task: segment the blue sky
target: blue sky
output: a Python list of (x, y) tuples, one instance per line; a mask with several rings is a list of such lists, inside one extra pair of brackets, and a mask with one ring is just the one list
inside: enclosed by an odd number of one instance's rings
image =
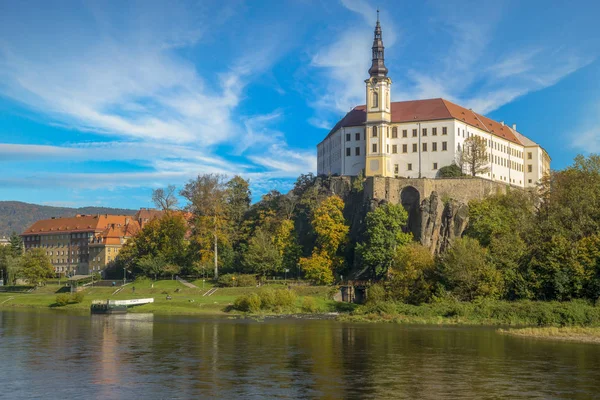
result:
[(393, 100), (443, 97), (512, 125), (548, 150), (557, 169), (568, 165), (577, 153), (600, 152), (600, 36), (597, 32), (600, 3), (595, 1), (511, 1), (419, 2), (343, 0), (234, 1), (105, 1), (21, 2), (0, 0), (0, 199), (70, 206), (98, 205), (133, 208), (150, 206), (151, 189), (172, 184), (180, 186), (198, 174), (216, 172), (249, 178), (255, 199), (272, 188), (287, 192), (298, 174), (316, 171), (316, 145), (340, 117), (355, 105), (364, 104), (364, 80), (369, 66), (376, 5), (380, 11)]

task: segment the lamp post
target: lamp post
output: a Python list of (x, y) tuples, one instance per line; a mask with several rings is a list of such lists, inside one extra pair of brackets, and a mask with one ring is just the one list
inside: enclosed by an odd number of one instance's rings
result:
[(287, 283), (287, 274), (289, 271), (290, 270), (286, 268), (285, 270), (284, 268), (285, 283), (286, 285)]
[(126, 281), (126, 269), (124, 266), (123, 271), (124, 271), (123, 280), (123, 285), (125, 285)]

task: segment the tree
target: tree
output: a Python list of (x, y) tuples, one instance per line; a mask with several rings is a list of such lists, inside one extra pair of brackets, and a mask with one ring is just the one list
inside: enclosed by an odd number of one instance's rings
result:
[(227, 215), (228, 210), (226, 204), (227, 188), (225, 184), (223, 175), (215, 174), (200, 175), (195, 179), (189, 181), (180, 194), (189, 201), (187, 208), (195, 217), (195, 234), (197, 241), (201, 247), (201, 260), (212, 252), (207, 248), (206, 244), (207, 235), (212, 236), (213, 249), (212, 254), (214, 262), (214, 279), (218, 279), (218, 246), (219, 240), (223, 241), (227, 241)]
[(248, 248), (244, 256), (244, 263), (248, 271), (265, 276), (267, 274), (279, 271), (282, 263), (282, 255), (274, 242), (273, 238), (265, 229), (259, 228), (251, 239), (250, 239)]
[(15, 256), (12, 250), (11, 246), (0, 246), (0, 274), (4, 280), (4, 284), (7, 285), (15, 284), (16, 277), (18, 276), (21, 268), (21, 257)]
[(154, 277), (154, 280), (156, 280), (158, 276), (162, 275), (165, 267), (167, 266), (167, 261), (160, 255), (158, 256), (146, 255), (137, 260), (136, 267), (145, 275)]
[(21, 276), (31, 284), (37, 285), (41, 285), (54, 276), (54, 269), (49, 258), (44, 250), (40, 248), (32, 249), (26, 252), (21, 259)]
[(251, 201), (251, 192), (249, 186), (249, 181), (237, 175), (226, 183), (226, 190), (225, 199), (227, 206), (228, 215), (229, 221), (233, 224), (234, 228), (240, 226), (244, 218), (245, 213), (249, 210)]
[(345, 244), (348, 238), (349, 227), (346, 224), (343, 214), (344, 202), (340, 197), (334, 195), (327, 198), (321, 204), (315, 211), (312, 221), (312, 225), (317, 237), (316, 244), (320, 251), (332, 259), (335, 257), (340, 247)]
[(156, 207), (164, 211), (171, 211), (175, 209), (178, 203), (178, 200), (176, 196), (176, 185), (170, 185), (165, 189), (160, 188), (153, 190), (152, 195), (152, 200)]
[(461, 169), (456, 163), (452, 163), (451, 165), (445, 166), (440, 168), (437, 174), (438, 179), (439, 178), (449, 178), (460, 177), (465, 176)]
[(418, 304), (429, 301), (433, 292), (435, 269), (435, 261), (429, 249), (422, 245), (414, 242), (398, 248), (394, 259), (393, 265), (390, 269), (386, 287), (389, 294), (393, 299), (413, 304)]
[(14, 257), (19, 257), (23, 254), (24, 250), (24, 248), (23, 241), (21, 237), (15, 233), (13, 233), (10, 237), (10, 246), (11, 252)]
[(461, 164), (472, 176), (476, 176), (478, 174), (483, 174), (489, 172), (489, 161), (487, 151), (486, 139), (476, 135), (472, 135), (464, 141), (461, 156)]
[(328, 285), (332, 284), (334, 279), (332, 269), (333, 271), (332, 261), (328, 256), (317, 251), (307, 258), (300, 258), (300, 266), (303, 271), (306, 278), (318, 284)]
[(453, 244), (441, 258), (440, 266), (441, 272), (446, 288), (458, 299), (464, 301), (472, 301), (478, 298), (497, 298), (501, 295), (503, 288), (502, 276), (489, 260), (487, 250), (481, 246), (475, 239), (467, 237), (456, 239)]
[[(139, 266), (139, 260), (144, 257), (157, 258), (163, 259), (165, 263), (173, 264), (181, 266), (185, 265), (188, 248), (188, 244), (186, 237), (188, 228), (186, 219), (181, 212), (168, 211), (160, 218), (156, 218), (148, 222), (140, 232), (139, 232), (125, 244), (116, 259), (117, 268), (130, 268), (137, 269), (146, 274), (145, 270)], [(149, 273), (150, 277), (156, 273)]]
[(412, 241), (412, 234), (403, 232), (403, 227), (407, 225), (408, 215), (405, 209), (400, 205), (387, 203), (366, 214), (366, 226), (365, 239), (362, 243), (358, 243), (356, 247), (359, 262), (366, 268), (370, 269), (372, 277), (377, 278), (383, 278), (387, 273), (389, 268), (392, 264), (398, 247), (402, 246)]

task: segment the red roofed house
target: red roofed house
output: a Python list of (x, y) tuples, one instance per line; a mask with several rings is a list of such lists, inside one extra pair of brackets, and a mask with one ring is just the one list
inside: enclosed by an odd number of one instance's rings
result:
[(442, 98), (396, 102), (390, 102), (391, 79), (387, 75), (388, 71), (384, 64), (384, 51), (381, 28), (378, 19), (375, 30), (370, 76), (366, 81), (366, 105), (359, 105), (346, 114), (333, 128), (322, 142), (318, 144), (318, 164), (317, 171), (319, 175), (339, 175), (356, 176), (362, 171), (368, 176), (419, 178), (436, 178), (439, 168), (450, 165), (458, 159), (465, 140), (474, 135), (484, 138), (487, 146), (489, 172), (477, 176), (521, 187), (533, 187), (550, 169), (550, 158), (544, 149), (517, 131), (515, 125), (510, 127), (502, 122), (498, 122)]
[(78, 215), (74, 217), (56, 218), (37, 221), (28, 228), (21, 234), (26, 251), (35, 248), (43, 248), (51, 260), (56, 272), (68, 275), (81, 274), (89, 274), (95, 272), (102, 272), (116, 257), (122, 247), (140, 228), (138, 221), (131, 216), (103, 214), (105, 215)]

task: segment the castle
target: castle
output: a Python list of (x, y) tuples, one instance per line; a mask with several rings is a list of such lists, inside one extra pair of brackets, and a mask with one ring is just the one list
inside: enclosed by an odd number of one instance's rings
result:
[[(391, 102), (391, 80), (384, 62), (384, 48), (380, 23), (377, 17), (372, 50), (372, 64), (366, 84), (366, 105), (356, 106), (337, 123), (322, 142), (317, 145), (318, 157), (317, 171), (319, 175), (334, 175), (357, 176), (361, 171), (369, 177), (437, 178), (441, 168), (458, 162), (468, 137), (478, 136), (486, 145), (487, 165), (484, 172), (475, 173), (479, 177), (522, 188), (533, 187), (550, 171), (550, 158), (543, 148), (517, 131), (516, 125), (509, 126), (486, 117), (442, 98), (396, 102)], [(462, 166), (463, 172), (470, 175), (469, 166)]]

